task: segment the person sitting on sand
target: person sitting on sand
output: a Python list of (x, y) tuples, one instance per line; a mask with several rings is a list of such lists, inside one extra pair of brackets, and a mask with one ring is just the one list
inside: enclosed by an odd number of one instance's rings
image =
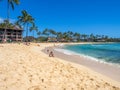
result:
[(49, 52), (48, 48), (47, 50), (47, 54)]
[(38, 43), (37, 46), (40, 46)]
[(52, 51), (49, 53), (49, 57), (54, 57), (54, 55)]

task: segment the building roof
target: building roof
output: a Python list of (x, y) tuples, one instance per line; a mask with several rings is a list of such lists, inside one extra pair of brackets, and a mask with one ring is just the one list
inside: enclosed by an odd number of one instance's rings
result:
[[(13, 30), (24, 30), (18, 26), (14, 26), (13, 28), (6, 28), (6, 29)], [(5, 28), (0, 27), (0, 29), (5, 29)]]

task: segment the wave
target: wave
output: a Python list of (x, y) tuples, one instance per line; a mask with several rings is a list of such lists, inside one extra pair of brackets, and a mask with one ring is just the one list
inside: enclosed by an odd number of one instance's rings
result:
[(71, 55), (78, 54), (69, 50), (61, 49), (58, 48), (53, 50), (60, 52), (61, 52), (67, 55)]
[(62, 53), (68, 55), (76, 55), (86, 59), (89, 60), (95, 61), (100, 63), (109, 65), (116, 66), (119, 68), (120, 68), (120, 65), (119, 64), (107, 62), (107, 61), (103, 59), (99, 59), (94, 57), (83, 54), (79, 53), (69, 50), (59, 48), (55, 48), (54, 50)]

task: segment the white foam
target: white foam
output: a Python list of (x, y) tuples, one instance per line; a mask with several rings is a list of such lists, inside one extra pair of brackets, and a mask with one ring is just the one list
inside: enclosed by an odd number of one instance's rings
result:
[(57, 49), (53, 49), (56, 51), (61, 52), (67, 55), (73, 55), (75, 53), (73, 52), (68, 50), (56, 48)]
[(116, 66), (120, 68), (120, 65), (106, 62), (106, 61), (103, 60), (105, 59), (98, 59), (87, 55), (81, 54), (79, 52), (79, 54), (75, 52), (68, 50), (59, 48), (55, 48), (54, 50), (65, 54), (68, 55), (77, 55), (88, 60), (96, 61), (97, 62), (109, 65)]

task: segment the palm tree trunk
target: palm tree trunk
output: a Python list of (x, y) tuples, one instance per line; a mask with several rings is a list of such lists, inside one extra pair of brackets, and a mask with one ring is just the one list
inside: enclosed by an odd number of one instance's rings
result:
[(9, 24), (9, 20), (10, 12), (10, 5), (9, 0), (8, 0), (7, 5), (7, 18)]
[(27, 32), (26, 30), (26, 37), (28, 43), (28, 24), (27, 22), (26, 28)]
[(33, 38), (34, 36), (34, 29), (33, 31)]
[(7, 20), (4, 32), (4, 37), (3, 35), (4, 39), (3, 37), (4, 41), (5, 43), (7, 40), (7, 32), (6, 34), (9, 22), (10, 11), (9, 6), (9, 0), (7, 2)]
[(35, 40), (34, 33), (34, 29), (33, 32), (33, 38), (34, 36), (33, 42)]

